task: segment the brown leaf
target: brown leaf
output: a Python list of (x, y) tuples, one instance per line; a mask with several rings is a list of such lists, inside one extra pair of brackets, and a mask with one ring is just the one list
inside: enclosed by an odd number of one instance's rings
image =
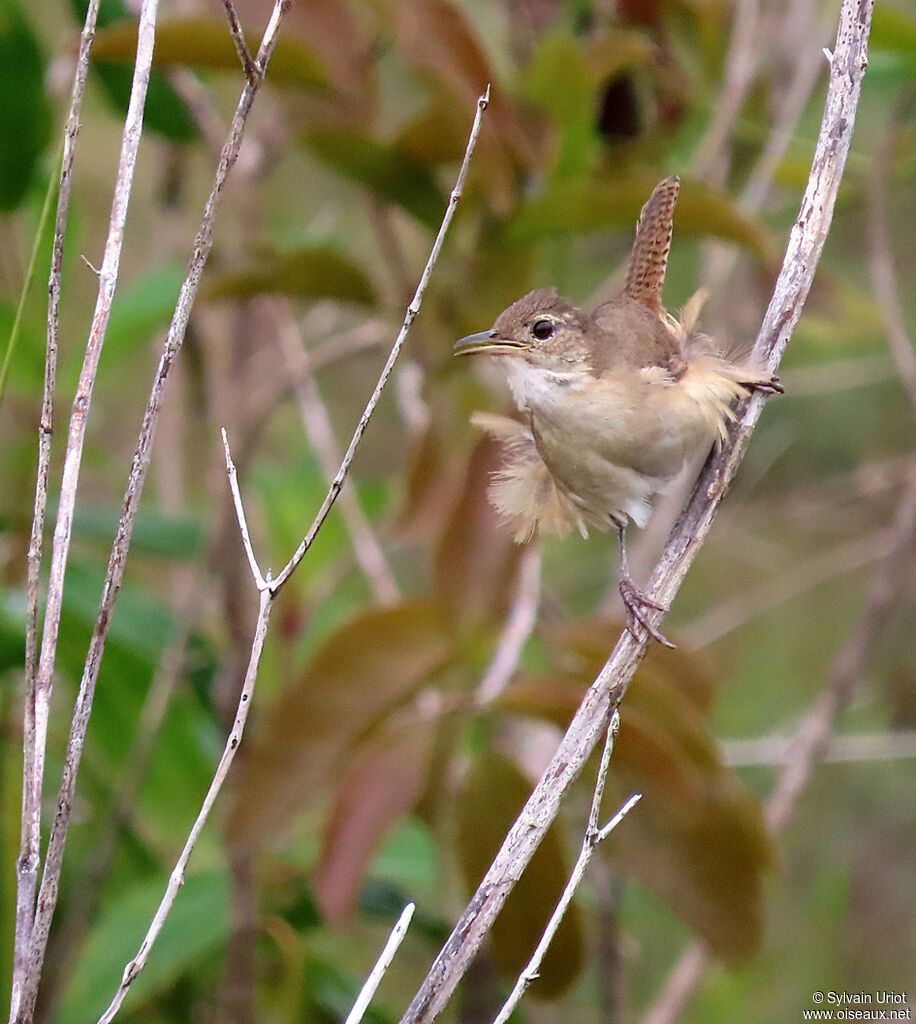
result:
[(413, 439), (405, 477), (403, 506), (398, 516), (396, 529), (399, 535), (412, 539), (416, 537), (426, 539), (438, 531), (461, 493), (465, 476), (462, 458), (444, 443), (441, 430), (433, 422), (419, 436)]
[[(532, 789), (532, 784), (510, 760), (492, 751), (485, 751), (476, 757), (458, 801), (458, 852), (461, 869), (468, 889), (473, 890), (481, 880)], [(529, 864), (507, 899), (490, 932), (493, 960), (503, 974), (513, 980), (528, 961), (564, 888), (569, 875), (560, 828), (555, 822), (547, 832)], [(574, 903), (569, 907), (545, 956), (539, 976), (530, 989), (531, 996), (546, 999), (558, 998), (572, 983), (582, 968), (584, 957), (584, 940), (579, 913)]]
[(474, 624), (500, 617), (506, 607), (522, 548), (512, 540), (512, 531), (500, 519), (488, 500), (487, 494), (491, 475), (501, 466), (503, 457), (497, 444), (485, 436), (475, 446), (469, 462), (462, 492), (439, 539), (435, 559), (435, 578), (437, 591), (452, 620)]
[[(635, 791), (644, 794), (638, 811), (606, 841), (605, 852), (617, 869), (642, 881), (660, 896), (720, 957), (733, 962), (751, 955), (759, 945), (763, 924), (762, 876), (774, 859), (757, 800), (743, 788), (734, 770), (722, 763), (719, 751), (701, 716), (713, 687), (707, 671), (698, 657), (679, 651), (652, 652), (632, 682), (621, 710), (621, 728), (614, 749), (604, 806), (607, 817)], [(509, 688), (500, 700), (502, 707), (541, 717), (565, 726), (603, 662), (620, 624), (595, 620), (571, 630), (553, 647), (562, 666), (554, 675), (520, 681)]]
[(436, 723), (431, 717), (417, 721), (417, 715), (403, 715), (385, 722), (355, 749), (344, 770), (325, 827), (320, 856), (313, 880), (315, 896), (324, 916), (335, 925), (342, 925), (352, 913), (365, 870), (380, 841), (401, 816), (411, 809), (422, 794), (436, 734)]
[(414, 601), (390, 609), (366, 611), (333, 634), (316, 654), (301, 679), (283, 689), (267, 712), (252, 743), (232, 795), (227, 821), (228, 839), (243, 848), (257, 848), (273, 838), (293, 814), (325, 788), (349, 747), (381, 716), (419, 690), (448, 657), (450, 642), (439, 609), (430, 603)]
[[(391, 0), (396, 26), (396, 46), (405, 61), (429, 78), (432, 97), (430, 108), (420, 116), (419, 123), (409, 128), (402, 142), (412, 139), (411, 151), (416, 152), (421, 139), (430, 140), (430, 130), (438, 122), (440, 131), (454, 143), (457, 139), (454, 115), (456, 109), (465, 125), (462, 135), (466, 140), (467, 124), (477, 98), (497, 78), (474, 28), (458, 5), (447, 0)], [(485, 173), (490, 195), (504, 205), (509, 202), (515, 168), (533, 166), (537, 160), (537, 152), (521, 130), (506, 91), (493, 91), (475, 157), (476, 175)]]
[[(371, 122), (376, 103), (372, 53), (374, 41), (363, 20), (356, 15), (347, 0), (309, 0), (309, 2), (293, 4), (285, 15), (280, 41), (287, 38), (314, 51), (320, 58), (336, 93), (337, 124), (348, 123), (366, 124)], [(235, 7), (243, 24), (264, 25), (269, 15), (271, 5), (263, 0), (235, 0)], [(273, 76), (272, 65), (268, 77)]]

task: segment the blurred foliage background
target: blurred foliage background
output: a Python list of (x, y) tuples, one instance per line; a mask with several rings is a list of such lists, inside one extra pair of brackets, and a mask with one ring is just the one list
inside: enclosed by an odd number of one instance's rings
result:
[[(217, 240), (168, 398), (130, 562), (102, 667), (41, 1000), (43, 1021), (95, 1020), (138, 944), (204, 793), (235, 707), (257, 602), (228, 498), (218, 427), (228, 427), (261, 565), (282, 566), (312, 519), (393, 339), (446, 203), (480, 91), (491, 81), (494, 95), (457, 219), (401, 363), (363, 443), (341, 501), (280, 603), (265, 654), (249, 734), (160, 942), (120, 1015), (124, 1021), (333, 1021), (346, 1012), (402, 904), (415, 899), (418, 914), (370, 1017), (397, 1020), (618, 634), (614, 543), (605, 535), (546, 542), (541, 554), (515, 547), (486, 504), (486, 483), (499, 455), (468, 426), (470, 411), (508, 406), (506, 392), (485, 367), (451, 360), (451, 345), (532, 287), (552, 284), (583, 305), (615, 294), (640, 205), (665, 173), (683, 177), (665, 300), (675, 310), (703, 283), (712, 289), (702, 328), (741, 347), (753, 340), (798, 206), (819, 124), (838, 3), (803, 0), (300, 0), (288, 16), (217, 224)], [(652, 651), (626, 699), (605, 811), (637, 788), (646, 795), (596, 862), (518, 1019), (615, 1022), (641, 1019), (691, 938), (703, 939), (718, 961), (680, 1019), (702, 1022), (799, 1020), (814, 990), (905, 990), (916, 982), (914, 560), (902, 557), (891, 619), (872, 639), (867, 668), (839, 730), (862, 738), (851, 761), (820, 766), (778, 843), (766, 838), (761, 809), (779, 771), (781, 744), (814, 701), (855, 622), (913, 459), (915, 411), (890, 348), (870, 269), (891, 255), (906, 323), (916, 324), (915, 15), (907, 3), (879, 3), (853, 147), (819, 275), (782, 368), (788, 395), (770, 403), (718, 523), (665, 624), (679, 651)], [(58, 656), (46, 792), (52, 800), (107, 555), (148, 387), (242, 76), (219, 3), (164, 1), (119, 286), (91, 411)], [(44, 356), (46, 242), (0, 406), (0, 808), (0, 961), (10, 963), (19, 825), (24, 584)], [(9, 334), (67, 106), (82, 5), (1, 2), (0, 25), (0, 328)], [(82, 120), (66, 254), (53, 487), (96, 288), (94, 272), (104, 240), (136, 33), (131, 4), (104, 0)], [(448, 1014), (450, 1020), (489, 1020), (534, 943), (576, 854), (590, 793), (587, 777), (563, 811)], [(537, 603), (540, 614), (505, 687), (480, 688), (511, 615)], [(680, 489), (633, 542), (635, 576), (645, 579), (685, 492)], [(241, 0), (236, 5), (254, 48), (271, 5)]]

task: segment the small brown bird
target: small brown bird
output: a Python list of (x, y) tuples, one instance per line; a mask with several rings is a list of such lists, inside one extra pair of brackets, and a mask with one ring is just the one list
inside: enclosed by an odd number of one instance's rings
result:
[(456, 355), (484, 354), (496, 357), (503, 368), (523, 421), (480, 412), (471, 420), (504, 445), (507, 463), (494, 477), (490, 490), (491, 503), (515, 525), (515, 540), (522, 543), (539, 534), (563, 534), (577, 528), (585, 537), (588, 525), (618, 531), (620, 557), (619, 586), (626, 610), (628, 627), (635, 637), (637, 621), (659, 642), (671, 646), (647, 619), (646, 609), (665, 610), (637, 588), (628, 571), (624, 534), (628, 518), (642, 528), (649, 518), (649, 500), (693, 461), (724, 440), (734, 401), (754, 389), (781, 393), (782, 387), (766, 368), (719, 353), (707, 337), (692, 332), (701, 301), (694, 297), (677, 321), (662, 306), (661, 293), (671, 241), (673, 212), (680, 180), (673, 176), (658, 184), (640, 213), (623, 296), (586, 314), (551, 289), (536, 289), (501, 312), (492, 329), (461, 339), (455, 346)]

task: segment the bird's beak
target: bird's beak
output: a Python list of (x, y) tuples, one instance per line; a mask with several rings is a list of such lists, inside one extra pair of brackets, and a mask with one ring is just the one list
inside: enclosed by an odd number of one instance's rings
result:
[(522, 343), (513, 340), (500, 337), (495, 330), (491, 329), (466, 336), (455, 343), (453, 349), (454, 355), (464, 355), (481, 353), (491, 355), (512, 354), (525, 347)]

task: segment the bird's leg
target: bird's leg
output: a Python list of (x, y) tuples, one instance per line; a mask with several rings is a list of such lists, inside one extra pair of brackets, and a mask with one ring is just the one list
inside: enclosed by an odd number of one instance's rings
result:
[(629, 573), (625, 543), (625, 532), (626, 524), (615, 521), (618, 534), (619, 560), (619, 589), (625, 608), (627, 629), (636, 640), (641, 639), (636, 630), (636, 623), (640, 624), (656, 641), (669, 648), (676, 647), (646, 618), (646, 608), (666, 612), (666, 607), (650, 599), (636, 585)]

